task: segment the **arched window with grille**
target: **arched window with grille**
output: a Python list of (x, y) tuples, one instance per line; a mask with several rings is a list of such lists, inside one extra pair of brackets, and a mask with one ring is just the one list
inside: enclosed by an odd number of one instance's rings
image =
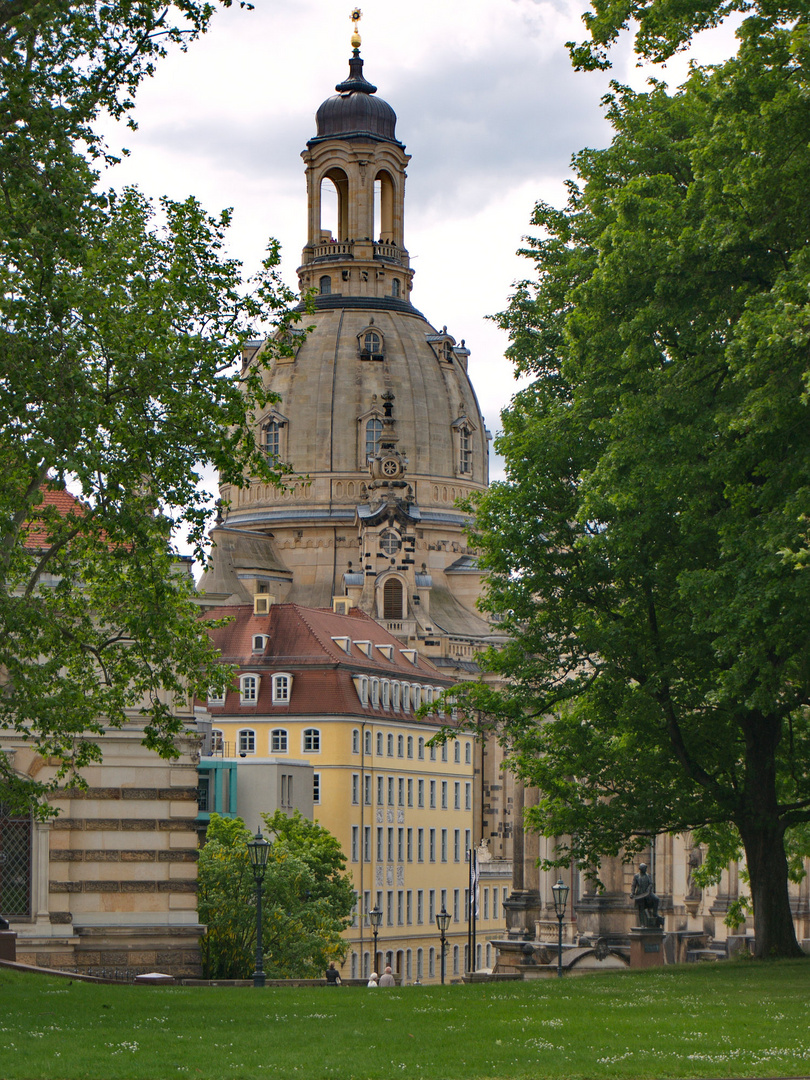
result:
[(403, 607), (403, 589), (401, 581), (398, 578), (392, 577), (385, 581), (383, 588), (383, 618), (390, 620), (397, 620), (404, 618)]
[(0, 803), (0, 850), (4, 854), (0, 866), (0, 911), (5, 916), (20, 917), (25, 918), (31, 915), (32, 847), (32, 820), (30, 816), (12, 815), (4, 805)]

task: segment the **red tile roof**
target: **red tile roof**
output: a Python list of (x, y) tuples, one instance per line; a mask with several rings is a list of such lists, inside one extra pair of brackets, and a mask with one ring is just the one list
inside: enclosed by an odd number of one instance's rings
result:
[[(232, 618), (226, 626), (210, 628), (209, 634), (223, 661), (235, 665), (240, 673), (254, 673), (261, 676), (258, 699), (255, 705), (241, 705), (238, 690), (229, 691), (224, 706), (210, 705), (212, 716), (255, 716), (329, 714), (390, 716), (392, 711), (362, 706), (352, 679), (352, 675), (363, 675), (445, 688), (453, 682), (424, 657), (418, 656), (414, 665), (402, 654), (403, 644), (369, 616), (355, 608), (349, 615), (292, 604), (278, 604), (271, 607), (269, 615), (256, 616), (251, 605), (238, 605), (207, 614), (209, 621), (226, 615)], [(294, 676), (290, 702), (273, 705), (271, 675), (284, 672)], [(253, 652), (253, 638), (262, 634), (268, 639), (262, 652)], [(371, 655), (367, 656), (356, 644), (358, 640), (372, 642)], [(348, 653), (334, 641), (335, 637), (348, 638), (351, 643)], [(392, 646), (392, 660), (379, 651), (377, 645)]]
[(84, 512), (83, 506), (79, 500), (64, 489), (51, 486), (46, 486), (43, 490), (43, 502), (37, 509), (37, 517), (32, 521), (26, 523), (24, 546), (30, 550), (37, 550), (49, 541), (49, 531), (39, 519), (39, 515), (43, 510), (54, 506), (62, 518), (73, 515), (82, 516)]

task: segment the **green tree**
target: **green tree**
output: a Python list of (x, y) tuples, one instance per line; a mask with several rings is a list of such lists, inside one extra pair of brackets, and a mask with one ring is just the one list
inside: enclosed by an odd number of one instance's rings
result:
[[(272, 978), (319, 978), (331, 960), (342, 961), (348, 948), (340, 933), (349, 926), (355, 898), (350, 878), (344, 873), (346, 862), (337, 840), (321, 826), (302, 817), (298, 812), (291, 818), (280, 812), (263, 816), (273, 839), (263, 886), (263, 941), (265, 972)], [(212, 813), (206, 843), (199, 854), (199, 918), (209, 928), (201, 943), (204, 976), (208, 978), (248, 978), (254, 970), (256, 941), (255, 885), (246, 845), (252, 836), (241, 819), (228, 820)]]
[(517, 769), (543, 793), (530, 822), (546, 835), (560, 837), (559, 859), (595, 872), (602, 856), (639, 851), (653, 832), (695, 829), (727, 855), (745, 849), (759, 955), (799, 955), (789, 906), (786, 838), (810, 819), (810, 577), (797, 555), (806, 549), (810, 495), (810, 416), (808, 410), (810, 246), (808, 49), (804, 35), (747, 21), (737, 57), (714, 70), (695, 70), (678, 94), (657, 85), (642, 95), (617, 87), (607, 106), (615, 135), (609, 149), (580, 152), (566, 210), (538, 205), (533, 222), (544, 232), (524, 253), (535, 263), (537, 278), (521, 284), (501, 318), (518, 371), (535, 378), (506, 411), (498, 449), (506, 458), (507, 477), (478, 502), (474, 539), (490, 577), (485, 607), (501, 614), (511, 643), (487, 660), (508, 682), (501, 695), (481, 686), (467, 692), (470, 703), (503, 724)]
[[(266, 402), (260, 365), (242, 367), (242, 347), (261, 328), (286, 333), (290, 295), (277, 277), (275, 244), (258, 276), (246, 284), (240, 264), (223, 254), (229, 213), (212, 218), (193, 200), (151, 204), (135, 191), (102, 192), (97, 170), (107, 155), (92, 126), (101, 111), (124, 116), (138, 85), (171, 44), (181, 47), (207, 28), (214, 6), (189, 0), (96, 3), (89, 0), (13, 0), (0, 9), (0, 359), (0, 730), (14, 730), (61, 767), (49, 785), (74, 780), (83, 764), (101, 758), (98, 739), (105, 727), (141, 716), (147, 745), (171, 757), (179, 725), (174, 703), (229, 678), (217, 664), (196, 617), (188, 575), (178, 573), (174, 534), (185, 527), (200, 555), (211, 505), (199, 482), (202, 468), (214, 467), (223, 480), (242, 487), (251, 474), (271, 483), (279, 478), (255, 443), (250, 420)], [(0, 802), (24, 806), (43, 801), (48, 785), (18, 777), (6, 756), (0, 753)], [(54, 497), (66, 485), (80, 497), (78, 503)]]

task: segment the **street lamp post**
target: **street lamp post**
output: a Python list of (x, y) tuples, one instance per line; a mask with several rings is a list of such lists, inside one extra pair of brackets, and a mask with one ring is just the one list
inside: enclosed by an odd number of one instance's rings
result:
[(558, 959), (557, 974), (560, 979), (562, 976), (562, 926), (565, 913), (569, 890), (569, 886), (560, 878), (556, 884), (552, 886), (552, 891), (554, 902), (555, 911), (558, 921)]
[(247, 845), (256, 888), (256, 957), (253, 981), (254, 987), (264, 987), (266, 978), (263, 966), (262, 901), (262, 886), (266, 871), (270, 843), (262, 836), (261, 831), (257, 829), (257, 834)]
[(375, 906), (369, 913), (369, 919), (372, 927), (374, 943), (374, 950), (372, 967), (376, 972), (377, 968), (377, 941), (379, 928), (381, 924), (383, 915), (383, 911), (379, 908)]
[(444, 985), (445, 979), (445, 957), (447, 945), (446, 942), (446, 933), (450, 918), (450, 914), (446, 912), (444, 905), (441, 910), (436, 916), (436, 923), (440, 933), (441, 953), (441, 962), (440, 966), (441, 978), (441, 984)]

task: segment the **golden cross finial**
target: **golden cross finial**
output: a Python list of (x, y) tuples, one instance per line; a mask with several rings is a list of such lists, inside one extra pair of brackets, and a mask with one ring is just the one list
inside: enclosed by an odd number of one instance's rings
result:
[(351, 13), (351, 19), (353, 23), (353, 33), (351, 39), (351, 44), (354, 50), (358, 50), (361, 44), (361, 37), (358, 30), (358, 23), (362, 16), (362, 12), (359, 7), (355, 7)]

